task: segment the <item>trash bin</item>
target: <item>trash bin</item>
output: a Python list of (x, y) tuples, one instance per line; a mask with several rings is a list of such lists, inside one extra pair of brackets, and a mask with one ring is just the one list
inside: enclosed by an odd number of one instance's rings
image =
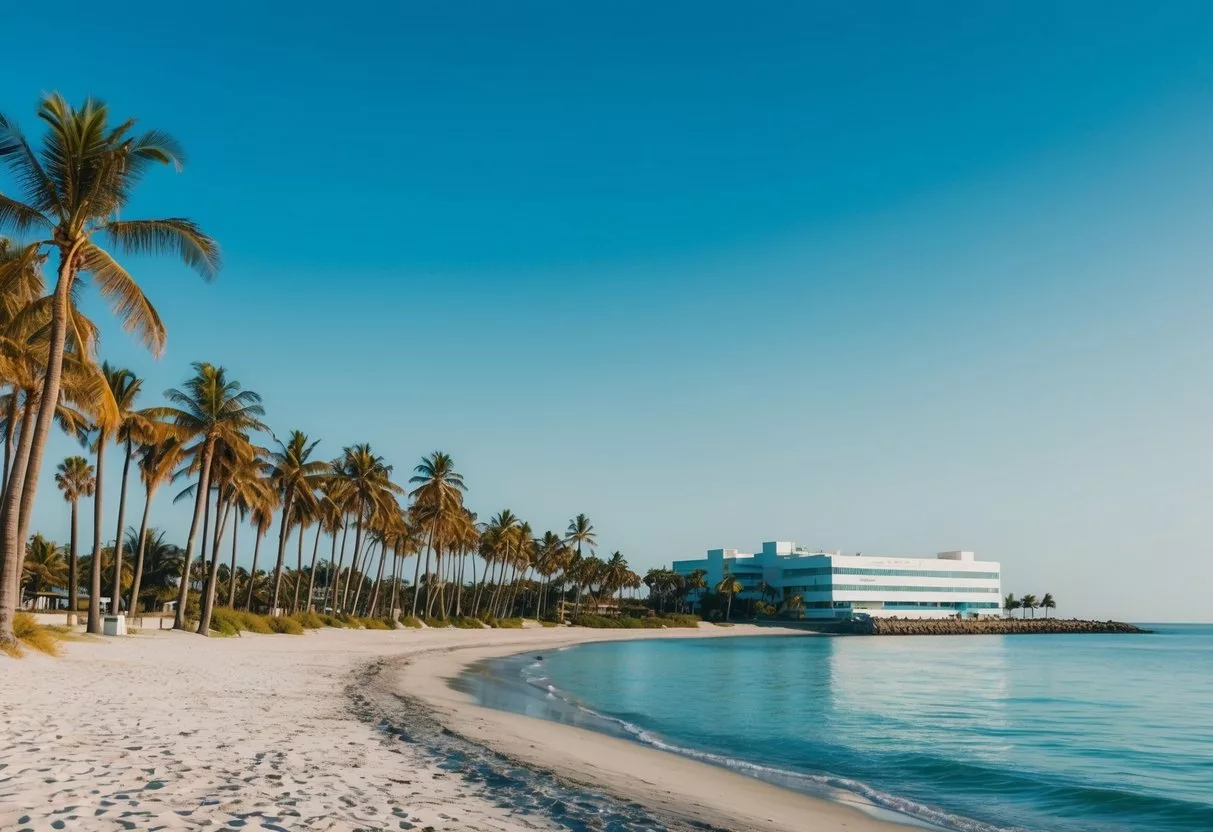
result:
[(103, 617), (103, 634), (109, 636), (123, 636), (127, 635), (126, 623), (124, 615), (107, 615)]

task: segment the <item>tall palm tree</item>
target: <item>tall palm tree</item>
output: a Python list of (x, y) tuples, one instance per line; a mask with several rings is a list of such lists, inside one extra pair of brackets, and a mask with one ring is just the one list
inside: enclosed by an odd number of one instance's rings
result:
[(237, 443), (243, 441), (247, 431), (265, 429), (259, 419), (264, 413), (259, 394), (243, 389), (237, 381), (229, 380), (224, 368), (200, 362), (193, 364), (195, 375), (187, 381), (185, 389), (169, 389), (164, 396), (177, 407), (156, 408), (155, 417), (171, 419), (182, 434), (195, 439), (200, 445), (200, 461), (193, 516), (185, 550), (185, 560), (179, 588), (174, 627), (180, 630), (186, 628), (186, 611), (190, 581), (189, 571), (203, 510), (209, 502), (211, 464), (216, 444), (221, 440)]
[[(339, 489), (345, 509), (355, 518), (355, 539), (350, 571), (343, 594), (348, 595), (349, 585), (359, 560), (365, 526), (377, 512), (396, 510), (395, 495), (404, 493), (402, 489), (391, 481), (392, 466), (387, 464), (382, 457), (374, 453), (369, 444), (364, 443), (344, 448), (342, 456), (336, 464), (335, 474), (341, 481)], [(355, 594), (355, 604), (365, 577), (365, 568), (360, 575), (358, 589)]]
[(28, 442), (15, 457), (0, 517), (0, 641), (13, 642), (12, 621), (17, 599), (17, 575), (22, 549), (18, 534), (20, 516), (32, 509), (46, 444), (59, 399), (72, 302), (80, 272), (90, 273), (101, 294), (109, 301), (128, 329), (135, 331), (155, 354), (161, 351), (166, 333), (157, 313), (134, 279), (97, 241), (102, 238), (122, 253), (172, 253), (209, 280), (219, 270), (219, 247), (190, 220), (178, 218), (151, 220), (118, 219), (141, 178), (153, 164), (182, 165), (183, 153), (171, 136), (159, 130), (133, 135), (133, 120), (110, 126), (108, 108), (98, 100), (88, 99), (77, 109), (56, 93), (43, 97), (37, 114), (47, 127), (41, 154), (32, 148), (12, 119), (0, 114), (0, 159), (9, 167), (22, 190), (21, 199), (0, 193), (0, 227), (36, 232), (44, 242), (38, 244), (59, 254), (57, 281), (52, 295), (48, 360), (36, 419)]
[(1010, 616), (1012, 615), (1013, 611), (1020, 608), (1021, 604), (1020, 600), (1016, 599), (1013, 593), (1008, 593), (1003, 600), (1003, 608), (1005, 615)]
[(78, 566), (79, 553), (78, 542), (78, 504), (81, 497), (91, 497), (95, 487), (95, 468), (82, 456), (69, 457), (59, 464), (55, 477), (56, 484), (71, 507), (71, 520), (68, 579), (69, 605), (68, 624), (74, 626), (78, 607), (78, 589), (79, 585)]
[(128, 608), (133, 613), (137, 613), (144, 568), (150, 511), (153, 500), (160, 486), (169, 481), (182, 458), (184, 446), (178, 439), (172, 437), (140, 446), (137, 466), (145, 493), (145, 501), (138, 534), (127, 542), (135, 542), (135, 565)]
[(278, 492), (282, 507), (277, 556), (272, 592), (271, 611), (278, 609), (280, 588), (284, 564), (286, 543), (294, 516), (296, 500), (301, 501), (309, 509), (314, 505), (314, 493), (330, 470), (326, 462), (309, 459), (320, 441), (313, 441), (301, 431), (293, 430), (285, 443), (274, 438), (280, 449), (270, 454), (271, 468), (270, 477)]
[[(96, 463), (96, 483), (94, 493), (94, 536), (91, 562), (90, 589), (87, 623), (87, 631), (92, 634), (99, 634), (103, 631), (100, 615), (100, 599), (102, 583), (101, 569), (102, 565), (101, 551), (104, 544), (103, 522), (103, 489), (105, 452), (113, 433), (119, 426), (116, 412), (112, 417), (99, 412), (95, 415), (94, 426), (96, 437), (94, 444)], [(112, 397), (116, 401), (121, 391), (129, 387), (134, 376), (129, 370), (116, 367), (104, 362), (101, 370)], [(120, 557), (115, 562), (113, 597), (117, 594), (120, 581)], [(111, 613), (117, 613), (115, 602), (111, 601)]]
[(132, 460), (136, 447), (160, 441), (167, 437), (167, 426), (153, 418), (146, 412), (135, 409), (135, 401), (142, 389), (143, 380), (126, 370), (115, 372), (111, 388), (117, 411), (117, 424), (114, 437), (117, 442), (124, 447), (124, 459), (119, 496), (119, 505), (117, 527), (115, 538), (116, 556), (111, 595), (111, 608), (115, 613), (120, 610), (119, 577), (122, 570), (128, 480)]
[(735, 577), (730, 574), (725, 574), (721, 581), (716, 586), (716, 591), (727, 595), (726, 622), (730, 620), (731, 614), (731, 606), (734, 595), (742, 591), (743, 587), (740, 581)]
[(1055, 600), (1051, 593), (1047, 593), (1040, 599), (1040, 607), (1045, 610), (1045, 618), (1047, 619), (1049, 615), (1049, 611), (1056, 608)]
[(1036, 596), (1031, 594), (1025, 594), (1020, 600), (1020, 608), (1026, 612), (1030, 610), (1034, 619), (1034, 611), (1038, 604)]
[[(431, 551), (439, 558), (439, 570), (442, 539), (441, 530), (444, 525), (449, 525), (463, 509), (462, 500), (466, 487), (462, 475), (456, 472), (451, 457), (440, 451), (435, 451), (416, 466), (409, 483), (416, 486), (410, 494), (415, 504), (424, 513), (428, 528), (428, 536), (426, 562), (426, 573), (429, 574), (429, 560)], [(418, 594), (414, 591), (412, 615), (416, 615)], [(430, 600), (427, 596), (427, 617), (429, 613)], [(417, 583), (415, 574), (415, 588)]]
[(245, 605), (246, 611), (252, 611), (252, 607), (257, 577), (257, 567), (260, 545), (272, 524), (274, 513), (277, 507), (277, 492), (271, 488), (264, 488), (261, 494), (261, 498), (251, 506), (250, 513), (251, 519), (255, 532), (255, 540), (252, 564), (249, 571), (249, 580)]
[[(592, 552), (596, 544), (596, 538), (593, 526), (588, 517), (583, 513), (578, 515), (569, 522), (566, 532), (565, 543), (575, 548), (576, 555), (571, 563), (579, 568), (583, 557), (582, 550), (583, 545)], [(578, 581), (575, 599), (575, 615), (580, 615), (581, 597), (581, 585)]]

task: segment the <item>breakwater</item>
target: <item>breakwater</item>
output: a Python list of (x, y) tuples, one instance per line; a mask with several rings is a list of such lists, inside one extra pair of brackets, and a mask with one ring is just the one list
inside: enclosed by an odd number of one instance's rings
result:
[(922, 619), (871, 618), (862, 620), (836, 622), (829, 628), (831, 632), (861, 635), (975, 635), (1117, 633), (1144, 633), (1148, 631), (1123, 622), (1068, 619)]

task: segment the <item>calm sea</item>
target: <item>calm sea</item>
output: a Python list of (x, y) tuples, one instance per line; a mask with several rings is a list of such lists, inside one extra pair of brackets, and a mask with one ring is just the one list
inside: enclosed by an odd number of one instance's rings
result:
[(866, 638), (817, 636), (643, 641), (582, 645), (537, 657), (533, 654), (485, 663), (458, 683), (488, 705), (581, 725), (713, 762), (783, 786), (858, 804), (875, 813), (952, 831), (1041, 830), (1072, 832), (1213, 830), (1213, 625), (1151, 625), (1152, 635), (999, 636)]

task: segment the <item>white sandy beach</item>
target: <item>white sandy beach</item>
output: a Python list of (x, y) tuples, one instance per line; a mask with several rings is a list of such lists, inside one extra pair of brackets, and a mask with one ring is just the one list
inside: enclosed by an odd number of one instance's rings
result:
[(410, 734), (409, 721), (418, 706), (397, 693), (421, 700), (444, 728), (519, 761), (644, 807), (665, 829), (705, 824), (722, 829), (874, 832), (902, 829), (845, 806), (789, 792), (713, 766), (585, 730), (478, 707), (446, 684), (469, 663), (485, 658), (591, 640), (654, 637), (736, 637), (760, 631), (742, 627), (652, 631), (559, 629), (489, 630), (316, 631), (302, 636), (254, 636), (218, 640), (171, 632), (67, 642), (59, 659), (32, 654), (20, 661), (0, 658), (0, 830), (230, 829), (315, 830), (411, 829), (464, 830), (558, 829), (544, 807), (511, 805), (480, 778), (443, 766), (424, 742), (409, 742), (380, 727), (385, 721)]

